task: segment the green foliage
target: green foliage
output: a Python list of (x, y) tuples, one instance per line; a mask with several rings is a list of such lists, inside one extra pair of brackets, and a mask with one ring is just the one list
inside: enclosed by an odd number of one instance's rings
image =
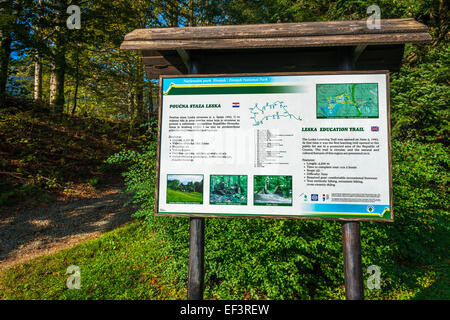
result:
[(439, 1), (419, 0), (380, 0), (376, 2), (369, 0), (338, 0), (334, 1), (318, 0), (301, 1), (291, 0), (260, 0), (255, 1), (235, 0), (231, 1), (225, 1), (224, 7), (228, 14), (228, 23), (234, 23), (238, 24), (247, 23), (269, 23), (292, 22), (315, 21), (367, 19), (373, 12), (367, 13), (367, 8), (372, 5), (379, 6), (382, 19), (413, 17), (420, 21), (426, 20), (433, 27), (442, 27), (446, 22), (446, 17), (445, 4), (441, 9), (439, 6)]
[(450, 80), (450, 47), (445, 42), (435, 47), (427, 47), (423, 48), (410, 46), (406, 56), (413, 60), (402, 68), (400, 72), (394, 74), (391, 86), (392, 121), (393, 127), (392, 133), (393, 139), (411, 139), (424, 142), (438, 142), (449, 143), (450, 90), (448, 85)]
[[(403, 67), (400, 72), (392, 74), (391, 93), (394, 223), (363, 222), (361, 231), (363, 268), (373, 264), (381, 267), (382, 290), (365, 291), (370, 299), (449, 298), (448, 180), (449, 52), (447, 37), (449, 11), (444, 1), (416, 0), (380, 0), (382, 18), (413, 17), (429, 26), (437, 46), (408, 46)], [(374, 2), (366, 0), (331, 1), (257, 0), (156, 2), (116, 1), (96, 1), (83, 9), (83, 29), (79, 32), (55, 32), (55, 10), (47, 1), (43, 16), (32, 10), (8, 11), (0, 20), (2, 30), (14, 36), (15, 44), (26, 48), (22, 53), (16, 50), (16, 60), (10, 65), (18, 77), (11, 84), (19, 94), (31, 94), (31, 85), (22, 81), (32, 75), (31, 60), (36, 52), (40, 52), (44, 68), (44, 98), (47, 98), (48, 64), (55, 61), (50, 43), (57, 36), (63, 36), (67, 62), (66, 93), (72, 103), (75, 99), (72, 88), (79, 84), (77, 113), (99, 116), (142, 120), (155, 95), (155, 84), (144, 78), (142, 62), (138, 54), (116, 50), (125, 34), (138, 27), (250, 23), (265, 23), (353, 19), (368, 18), (366, 10)], [(138, 151), (122, 151), (109, 158), (102, 169), (127, 165), (124, 175), (128, 190), (135, 194), (132, 201), (140, 206), (135, 216), (144, 218), (143, 230), (156, 232), (155, 242), (137, 232), (137, 227), (119, 230), (103, 238), (4, 272), (0, 284), (0, 298), (137, 298), (180, 297), (179, 292), (160, 296), (156, 288), (146, 286), (159, 276), (177, 282), (178, 288), (184, 287), (187, 277), (189, 231), (188, 218), (154, 217), (156, 154), (155, 130)], [(343, 290), (341, 230), (339, 222), (261, 219), (206, 219), (206, 297), (226, 299), (251, 298), (296, 299), (343, 299)], [(45, 117), (35, 121), (26, 110), (2, 111), (0, 124), (1, 170), (8, 173), (0, 182), (0, 204), (56, 187), (71, 174), (90, 180), (89, 174), (104, 159), (107, 142), (118, 147), (124, 144), (118, 136), (126, 136), (120, 125), (94, 119), (82, 121), (90, 126), (80, 128), (75, 117), (65, 124)], [(65, 267), (78, 263), (87, 273), (82, 291), (69, 291), (64, 288)], [(10, 28), (20, 19), (28, 21), (15, 31)], [(263, 186), (271, 193), (277, 187), (270, 182)], [(153, 131), (157, 124), (153, 118), (148, 124)], [(10, 56), (4, 49), (0, 54), (2, 59)], [(19, 1), (25, 7), (31, 8), (28, 1)], [(27, 30), (28, 26), (37, 27), (39, 32)], [(163, 267), (158, 263), (167, 256)], [(39, 40), (48, 35), (49, 42)]]
[(169, 190), (170, 189), (183, 192), (190, 192), (203, 193), (203, 180), (199, 181), (190, 181), (182, 183), (180, 180), (176, 179), (171, 179), (169, 175), (169, 177), (167, 182), (167, 186)]
[[(254, 219), (207, 219), (205, 231), (206, 297), (225, 299), (254, 298), (287, 299), (343, 298), (341, 230), (339, 222)], [(442, 144), (426, 145), (415, 142), (404, 142), (394, 141), (393, 146), (393, 170), (395, 222), (391, 224), (362, 222), (362, 254), (363, 268), (376, 263), (382, 269), (382, 290), (367, 292), (370, 299), (420, 297), (428, 286), (415, 282), (418, 277), (441, 283), (442, 279), (436, 279), (436, 272), (444, 265), (447, 254), (449, 225), (447, 208), (449, 204), (446, 192), (448, 165), (448, 152)], [(154, 194), (155, 142), (150, 142), (141, 153), (133, 152), (121, 153), (108, 161), (127, 161), (132, 164), (126, 175), (129, 189), (138, 192), (135, 201), (142, 206), (136, 215), (145, 217), (145, 223), (167, 244), (163, 249), (166, 255), (174, 257), (164, 272), (185, 283), (187, 277), (188, 249), (188, 220), (182, 218), (154, 217)], [(444, 297), (449, 297), (448, 286), (440, 289)]]
[[(155, 186), (156, 154), (156, 147), (157, 145), (155, 141), (149, 141), (141, 147), (141, 151), (130, 150), (122, 151), (109, 157), (105, 162), (110, 165), (127, 165), (129, 169), (123, 174), (127, 187), (127, 191), (134, 192), (133, 203), (138, 204), (146, 203), (150, 199), (154, 199)], [(145, 215), (145, 212), (138, 211), (135, 216), (140, 216)]]

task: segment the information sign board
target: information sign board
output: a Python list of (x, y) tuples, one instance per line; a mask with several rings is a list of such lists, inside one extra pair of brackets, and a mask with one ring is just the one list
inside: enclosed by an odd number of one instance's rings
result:
[(177, 216), (264, 217), (393, 221), (392, 209), (389, 111), (389, 80), (387, 71), (279, 74), (162, 76), (160, 80), (159, 146), (156, 214)]

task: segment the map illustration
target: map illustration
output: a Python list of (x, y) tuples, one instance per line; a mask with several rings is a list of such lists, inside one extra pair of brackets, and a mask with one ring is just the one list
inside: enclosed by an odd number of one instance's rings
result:
[(265, 121), (274, 120), (285, 118), (301, 121), (300, 116), (296, 116), (288, 111), (287, 105), (282, 101), (277, 101), (272, 104), (267, 103), (263, 106), (259, 106), (257, 104), (252, 108), (250, 108), (250, 112), (252, 115), (250, 118), (254, 120), (254, 126), (262, 125)]
[(316, 89), (316, 108), (317, 118), (378, 118), (379, 114), (378, 97), (378, 83), (348, 83), (346, 84), (317, 84)]

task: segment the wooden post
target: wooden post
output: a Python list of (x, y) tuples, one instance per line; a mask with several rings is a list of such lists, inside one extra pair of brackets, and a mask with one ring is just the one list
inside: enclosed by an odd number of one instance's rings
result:
[[(347, 300), (363, 300), (364, 298), (361, 260), (360, 224), (361, 223), (357, 221), (342, 222), (343, 248), (344, 268), (345, 288), (345, 292)], [(354, 49), (350, 47), (344, 47), (340, 49), (341, 61), (341, 69), (345, 71), (353, 70), (355, 64), (354, 53)]]
[(361, 253), (360, 230), (360, 222), (342, 222), (343, 245), (344, 265), (345, 288), (346, 298), (349, 300), (364, 300), (362, 273), (361, 264)]
[[(189, 256), (188, 279), (188, 289), (187, 300), (203, 300), (204, 271), (204, 236), (205, 218), (190, 218), (190, 235)], [(198, 64), (196, 61), (191, 61), (189, 65), (189, 74), (199, 74)]]
[(204, 268), (204, 218), (190, 218), (190, 236), (189, 259), (188, 291), (188, 300), (203, 300)]

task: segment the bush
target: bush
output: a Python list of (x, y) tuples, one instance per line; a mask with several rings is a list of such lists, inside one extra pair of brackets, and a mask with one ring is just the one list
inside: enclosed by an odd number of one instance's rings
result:
[(445, 42), (435, 47), (422, 47), (412, 46), (408, 47), (406, 54), (412, 62), (404, 65), (400, 71), (392, 76), (391, 91), (391, 103), (392, 107), (391, 114), (393, 128), (392, 133), (392, 139), (408, 139), (426, 142), (441, 142), (449, 145), (449, 119), (450, 111), (449, 106), (450, 91), (448, 85), (450, 81), (450, 47)]
[[(343, 268), (341, 224), (336, 221), (279, 220), (269, 219), (218, 219), (206, 219), (205, 237), (206, 289), (205, 296), (223, 299), (254, 298), (287, 299), (342, 298)], [(448, 246), (448, 222), (446, 189), (448, 165), (448, 157), (445, 147), (440, 144), (425, 145), (417, 142), (393, 142), (393, 174), (395, 223), (363, 222), (361, 232), (363, 270), (373, 264), (380, 266), (382, 271), (382, 294), (370, 293), (375, 297), (384, 297), (404, 287), (415, 288), (415, 279), (424, 273), (423, 266), (435, 266), (442, 263)], [(166, 271), (180, 281), (187, 281), (189, 233), (189, 220), (185, 218), (157, 217), (153, 215), (154, 209), (156, 142), (151, 142), (139, 152), (130, 151), (120, 153), (110, 158), (108, 162), (128, 162), (131, 168), (124, 174), (129, 190), (135, 192), (134, 202), (142, 206), (135, 216), (144, 217), (144, 221), (166, 242), (166, 255), (176, 257)]]

